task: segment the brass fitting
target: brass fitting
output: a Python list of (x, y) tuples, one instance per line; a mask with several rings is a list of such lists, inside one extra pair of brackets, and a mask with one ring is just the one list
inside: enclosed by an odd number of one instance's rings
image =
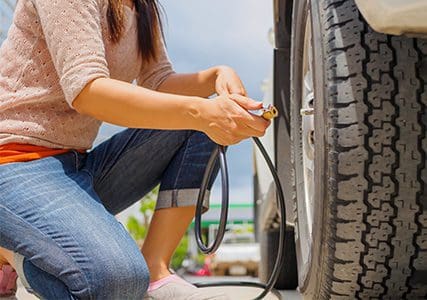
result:
[(263, 109), (255, 110), (249, 110), (249, 112), (257, 116), (260, 116), (267, 120), (271, 120), (278, 116), (278, 110), (272, 105), (268, 105), (268, 106), (261, 108)]
[(277, 108), (274, 107), (276, 106), (270, 105), (266, 108), (263, 108), (263, 110), (262, 117), (268, 120), (271, 120), (277, 117), (278, 116), (278, 112)]

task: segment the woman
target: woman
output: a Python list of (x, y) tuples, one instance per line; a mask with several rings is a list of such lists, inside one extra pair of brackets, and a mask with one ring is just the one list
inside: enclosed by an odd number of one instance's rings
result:
[[(215, 144), (230, 145), (252, 136), (262, 136), (269, 125), (268, 121), (250, 114), (246, 110), (261, 108), (262, 104), (245, 97), (246, 92), (239, 78), (231, 68), (223, 66), (215, 67), (193, 74), (177, 74), (173, 71), (164, 48), (157, 0), (19, 0), (12, 25), (0, 52), (0, 245), (1, 280), (4, 294), (12, 291), (16, 271), (28, 290), (45, 299), (171, 299), (220, 299), (221, 295), (208, 294), (170, 273), (168, 267), (171, 256), (192, 219), (203, 172)], [(137, 201), (160, 182), (160, 189), (156, 210), (141, 252), (123, 227), (113, 216)], [(89, 151), (102, 121), (129, 128)], [(215, 93), (220, 95), (210, 101), (205, 98)]]

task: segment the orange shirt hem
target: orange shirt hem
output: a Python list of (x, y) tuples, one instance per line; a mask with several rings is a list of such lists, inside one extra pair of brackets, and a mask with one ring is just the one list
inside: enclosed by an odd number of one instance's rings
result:
[[(17, 162), (25, 162), (40, 159), (46, 157), (62, 154), (71, 151), (71, 149), (54, 149), (46, 147), (26, 144), (12, 143), (8, 143), (10, 144), (0, 145), (0, 164), (10, 163)], [(78, 151), (82, 153), (87, 152), (83, 148), (76, 151)]]

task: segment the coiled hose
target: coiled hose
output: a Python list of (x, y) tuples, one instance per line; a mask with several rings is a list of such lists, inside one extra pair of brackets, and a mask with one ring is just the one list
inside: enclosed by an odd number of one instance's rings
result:
[[(215, 252), (221, 244), (225, 233), (228, 216), (229, 198), (229, 178), (228, 173), (225, 147), (218, 145), (211, 155), (206, 168), (198, 197), (196, 208), (195, 221), (195, 233), (197, 245), (204, 254), (211, 254)], [(264, 158), (273, 177), (276, 187), (277, 203), (280, 215), (279, 238), (278, 252), (272, 272), (266, 284), (254, 282), (232, 281), (225, 281), (205, 283), (197, 283), (196, 286), (202, 288), (206, 287), (227, 286), (243, 286), (260, 288), (264, 290), (253, 300), (263, 299), (269, 293), (273, 291), (280, 299), (280, 294), (273, 288), (280, 274), (284, 261), (284, 253), (286, 222), (286, 211), (284, 195), (282, 187), (276, 170), (267, 152), (261, 142), (257, 137), (252, 137), (253, 140)], [(219, 226), (217, 235), (211, 245), (206, 245), (202, 240), (201, 218), (203, 207), (203, 200), (217, 160), (219, 160), (222, 189), (222, 203)], [(272, 106), (263, 109), (260, 115), (267, 119), (272, 119), (277, 116), (277, 110)]]

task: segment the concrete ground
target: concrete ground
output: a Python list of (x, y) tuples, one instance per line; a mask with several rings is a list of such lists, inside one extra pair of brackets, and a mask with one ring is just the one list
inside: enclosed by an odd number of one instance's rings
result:
[[(228, 294), (231, 299), (240, 299), (238, 300), (252, 299), (260, 293), (259, 289), (243, 287), (236, 287), (218, 287), (214, 289), (219, 289), (223, 292)], [(192, 283), (201, 282), (228, 281), (256, 281), (256, 279), (251, 277), (214, 277), (216, 276), (208, 277), (193, 277), (189, 276), (185, 278)], [(19, 281), (18, 286), (17, 300), (39, 300), (34, 295), (28, 294)], [(286, 300), (302, 300), (302, 298), (297, 291), (280, 291), (281, 299)], [(263, 299), (270, 300), (280, 299), (274, 295), (270, 295)], [(11, 298), (7, 300), (13, 300)]]
[[(230, 296), (230, 299), (249, 300), (254, 298), (259, 295), (263, 290), (256, 288), (245, 287), (234, 286), (230, 287), (216, 287), (211, 289), (218, 289)], [(242, 281), (257, 282), (257, 278), (251, 277), (239, 277), (235, 276), (221, 277), (216, 276), (206, 277), (201, 277), (185, 276), (186, 280), (193, 283), (208, 283), (218, 281)], [(279, 291), (281, 298), (279, 298), (272, 293), (263, 299), (270, 300), (274, 300), (278, 299), (287, 300), (302, 300), (301, 295), (296, 291)]]

